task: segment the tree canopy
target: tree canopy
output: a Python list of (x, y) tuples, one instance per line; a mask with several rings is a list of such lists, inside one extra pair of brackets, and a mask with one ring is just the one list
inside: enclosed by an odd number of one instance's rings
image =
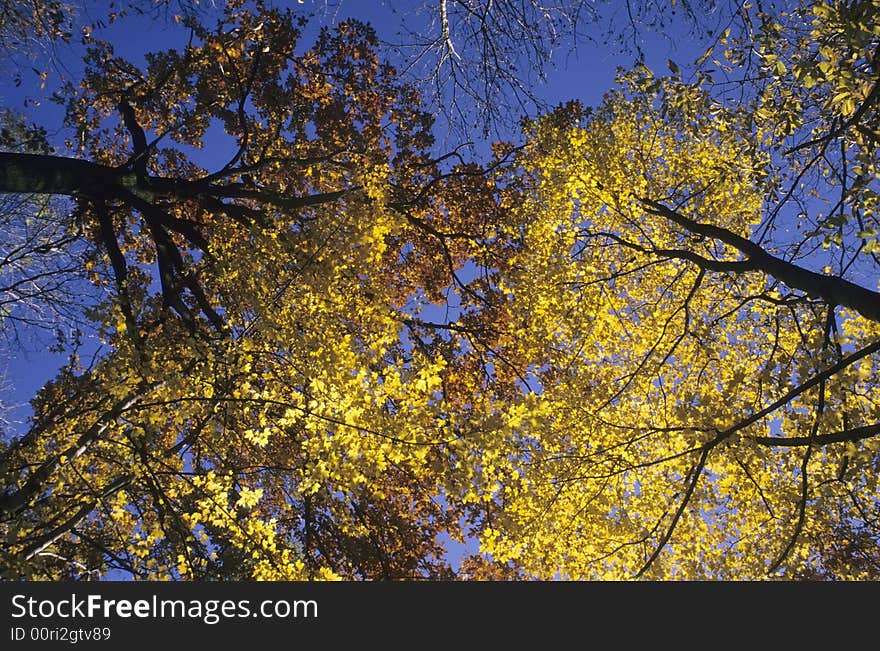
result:
[[(126, 61), (97, 28), (85, 30), (82, 74), (53, 93), (64, 114), (65, 139), (49, 143), (47, 130), (10, 115), (0, 151), (0, 192), (10, 200), (3, 216), (2, 285), (35, 290), (16, 294), (0, 287), (0, 329), (14, 316), (50, 329), (62, 319), (88, 320), (105, 346), (90, 361), (77, 355), (34, 398), (29, 428), (0, 443), (2, 566), (6, 578), (82, 579), (114, 572), (136, 579), (643, 579), (876, 578), (880, 569), (880, 382), (878, 170), (879, 2), (823, 0), (732, 9), (694, 64), (669, 62), (667, 75), (638, 57), (595, 107), (572, 101), (522, 120), (520, 132), (493, 144), (486, 160), (437, 149), (426, 93), (368, 23), (348, 19), (312, 29), (293, 5), (228, 0), (217, 15), (156, 3), (187, 44)], [(550, 35), (576, 3), (562, 4), (541, 23), (540, 3), (524, 4), (530, 33)], [(62, 309), (68, 282), (92, 288), (77, 317)], [(510, 38), (483, 28), (495, 15), (454, 14), (486, 39)], [(453, 65), (454, 36), (447, 30), (435, 65)], [(476, 549), (455, 563), (445, 548), (450, 539)], [(683, 3), (689, 26), (700, 17), (699, 6)], [(443, 3), (443, 11), (467, 12), (468, 3)]]

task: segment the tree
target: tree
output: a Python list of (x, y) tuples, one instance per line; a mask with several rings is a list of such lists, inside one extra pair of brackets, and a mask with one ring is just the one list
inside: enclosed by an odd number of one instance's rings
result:
[[(455, 152), (431, 154), (431, 123), (416, 92), (379, 60), (377, 36), (354, 20), (321, 30), (312, 49), (297, 49), (300, 24), (291, 12), (231, 0), (215, 28), (193, 15), (180, 21), (192, 35), (186, 48), (151, 54), (142, 70), (95, 37), (82, 84), (65, 89), (70, 156), (0, 152), (0, 191), (71, 197), (93, 251), (84, 265), (108, 298), (92, 310), (109, 350), (89, 368), (69, 365), (35, 397), (33, 427), (1, 451), (3, 563), (7, 577), (86, 578), (113, 569), (146, 579), (448, 578), (454, 576), (440, 540), (477, 538), (481, 551), (458, 568), (462, 578), (874, 578), (879, 425), (877, 260), (876, 33), (869, 3), (807, 3), (784, 15), (742, 10), (742, 29), (718, 36), (723, 50), (713, 71), (708, 51), (694, 77), (658, 76), (642, 65), (624, 73), (595, 109), (572, 102), (525, 124), (522, 146), (501, 142), (483, 166)], [(737, 78), (740, 61), (756, 74)]]
[[(875, 129), (877, 52), (876, 3), (819, 3), (792, 12), (785, 27), (763, 14), (762, 73), (738, 106), (724, 102), (725, 85), (707, 76), (697, 85), (655, 76), (642, 67), (624, 76), (599, 108), (582, 118), (562, 111), (534, 124), (522, 163), (531, 185), (510, 235), (524, 242), (505, 281), (512, 331), (501, 350), (532, 373), (533, 403), (514, 419), (522, 431), (511, 480), (492, 497), (500, 514), (481, 539), (497, 560), (516, 560), (527, 573), (544, 577), (689, 577), (730, 578), (776, 576), (876, 577), (876, 563), (865, 550), (877, 536), (875, 512), (880, 423), (877, 407), (877, 324), (880, 319), (876, 253), (877, 145)], [(739, 61), (741, 50), (735, 46), (725, 59)]]
[[(409, 277), (429, 277), (434, 293), (452, 282), (472, 239), (431, 226), (442, 214), (448, 227), (471, 233), (487, 215), (465, 214), (435, 201), (435, 190), (464, 186), (478, 171), (445, 177), (427, 153), (429, 123), (413, 91), (396, 83), (393, 69), (377, 61), (373, 30), (355, 21), (322, 31), (314, 48), (294, 56), (299, 25), (292, 13), (234, 4), (213, 30), (189, 20), (192, 40), (185, 50), (152, 55), (144, 72), (111, 54), (109, 44), (95, 43), (83, 85), (69, 90), (68, 117), (79, 129), (69, 146), (90, 159), (15, 153), (0, 154), (0, 185), (3, 191), (72, 196), (97, 254), (86, 263), (96, 283), (111, 282), (113, 297), (95, 311), (113, 352), (92, 369), (66, 368), (36, 399), (34, 427), (4, 452), (3, 471), (7, 487), (0, 504), (7, 539), (6, 573), (58, 577), (116, 568), (137, 576), (295, 578), (326, 576), (393, 578), (448, 575), (436, 534), (455, 522), (437, 502), (435, 446), (448, 438), (449, 423), (436, 393), (444, 358), (430, 349), (409, 350), (398, 334), (427, 299), (410, 293)], [(211, 172), (198, 167), (187, 154), (200, 146), (212, 119), (224, 127), (226, 158)], [(471, 199), (492, 188), (472, 182)], [(419, 252), (406, 250), (420, 238)], [(100, 128), (113, 115), (116, 126)]]

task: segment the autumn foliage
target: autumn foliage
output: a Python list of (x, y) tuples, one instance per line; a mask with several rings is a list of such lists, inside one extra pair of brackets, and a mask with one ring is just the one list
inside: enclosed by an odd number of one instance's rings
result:
[[(782, 16), (756, 13), (757, 32), (725, 33), (690, 80), (637, 66), (621, 73), (598, 107), (572, 102), (524, 123), (518, 143), (497, 143), (487, 161), (434, 151), (433, 124), (417, 92), (382, 58), (374, 29), (354, 20), (321, 29), (314, 42), (302, 43), (305, 24), (293, 11), (230, 1), (218, 23), (193, 14), (177, 18), (190, 32), (187, 46), (151, 54), (138, 66), (90, 33), (83, 77), (59, 91), (70, 134), (62, 154), (9, 149), (0, 155), (0, 192), (70, 198), (69, 228), (86, 246), (78, 273), (104, 296), (88, 312), (105, 346), (91, 363), (76, 357), (34, 397), (31, 427), (1, 447), (0, 563), (7, 578), (87, 578), (113, 571), (135, 579), (626, 579), (876, 578), (880, 448), (877, 111), (878, 39), (875, 2), (814, 2)], [(746, 42), (762, 54), (744, 78), (722, 84), (711, 73), (741, 71)], [(475, 553), (455, 564), (446, 552), (446, 540), (470, 544)]]

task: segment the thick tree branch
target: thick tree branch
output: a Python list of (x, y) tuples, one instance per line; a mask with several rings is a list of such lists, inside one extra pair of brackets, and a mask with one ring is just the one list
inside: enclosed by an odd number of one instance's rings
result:
[(729, 230), (718, 226), (697, 222), (666, 206), (659, 202), (642, 197), (641, 202), (646, 205), (649, 213), (665, 217), (674, 223), (693, 233), (718, 240), (735, 248), (747, 256), (748, 261), (758, 269), (783, 282), (790, 287), (798, 289), (815, 298), (820, 298), (830, 305), (848, 307), (874, 322), (880, 322), (880, 294), (836, 276), (828, 276), (814, 272), (771, 255), (761, 247)]
[(285, 209), (295, 210), (336, 201), (348, 193), (360, 189), (356, 186), (335, 191), (299, 196), (281, 194), (267, 190), (251, 188), (243, 184), (216, 185), (206, 181), (152, 176), (140, 177), (127, 170), (66, 157), (0, 152), (0, 193), (46, 194), (114, 200), (130, 203), (133, 196), (153, 204), (160, 199), (172, 201), (215, 199), (248, 199)]
[(753, 437), (753, 441), (760, 445), (772, 447), (801, 447), (813, 444), (818, 445), (825, 445), (843, 442), (853, 442), (875, 436), (880, 434), (880, 422), (870, 425), (847, 429), (822, 435), (794, 437)]
[(637, 252), (656, 256), (667, 259), (679, 259), (692, 262), (703, 270), (725, 272), (740, 272), (756, 270), (757, 265), (747, 260), (719, 260), (706, 258), (688, 250), (674, 249), (648, 248), (627, 240), (613, 233), (603, 231), (597, 232), (589, 231), (584, 234), (589, 237), (605, 237)]
[(149, 156), (149, 149), (147, 143), (145, 132), (138, 122), (135, 115), (134, 110), (124, 96), (119, 102), (117, 107), (123, 118), (124, 125), (131, 135), (133, 144), (134, 151), (128, 163), (138, 177), (142, 177), (146, 175)]
[(98, 217), (100, 234), (101, 239), (110, 259), (114, 274), (117, 290), (120, 300), (120, 306), (124, 316), (129, 334), (138, 348), (140, 339), (138, 332), (137, 323), (132, 308), (127, 279), (127, 265), (123, 253), (119, 247), (115, 230), (112, 222), (112, 218), (103, 202), (95, 201), (93, 206)]
[(15, 193), (65, 195), (89, 200), (98, 214), (100, 240), (109, 256), (121, 297), (128, 327), (136, 333), (135, 323), (125, 291), (126, 265), (118, 245), (116, 232), (104, 206), (110, 201), (120, 203), (141, 213), (156, 249), (158, 270), (165, 304), (172, 308), (190, 325), (195, 315), (186, 305), (181, 295), (184, 287), (190, 288), (200, 310), (218, 331), (223, 331), (223, 320), (211, 304), (204, 289), (193, 274), (188, 272), (181, 252), (169, 235), (168, 230), (177, 232), (206, 256), (210, 256), (208, 242), (197, 223), (172, 216), (160, 201), (174, 203), (194, 201), (207, 212), (226, 212), (238, 216), (245, 210), (254, 215), (252, 209), (226, 204), (228, 200), (247, 199), (279, 209), (295, 211), (317, 205), (335, 202), (358, 187), (310, 195), (292, 196), (239, 184), (214, 184), (208, 181), (148, 176), (146, 172), (146, 139), (134, 116), (132, 107), (123, 99), (118, 106), (134, 140), (136, 155), (131, 169), (111, 167), (80, 160), (55, 156), (9, 153), (0, 153), (0, 193)]
[(93, 198), (111, 198), (113, 188), (125, 184), (123, 179), (127, 176), (131, 177), (131, 184), (135, 182), (134, 175), (127, 171), (82, 160), (58, 156), (0, 152), (0, 193), (44, 194), (74, 196), (85, 196)]

